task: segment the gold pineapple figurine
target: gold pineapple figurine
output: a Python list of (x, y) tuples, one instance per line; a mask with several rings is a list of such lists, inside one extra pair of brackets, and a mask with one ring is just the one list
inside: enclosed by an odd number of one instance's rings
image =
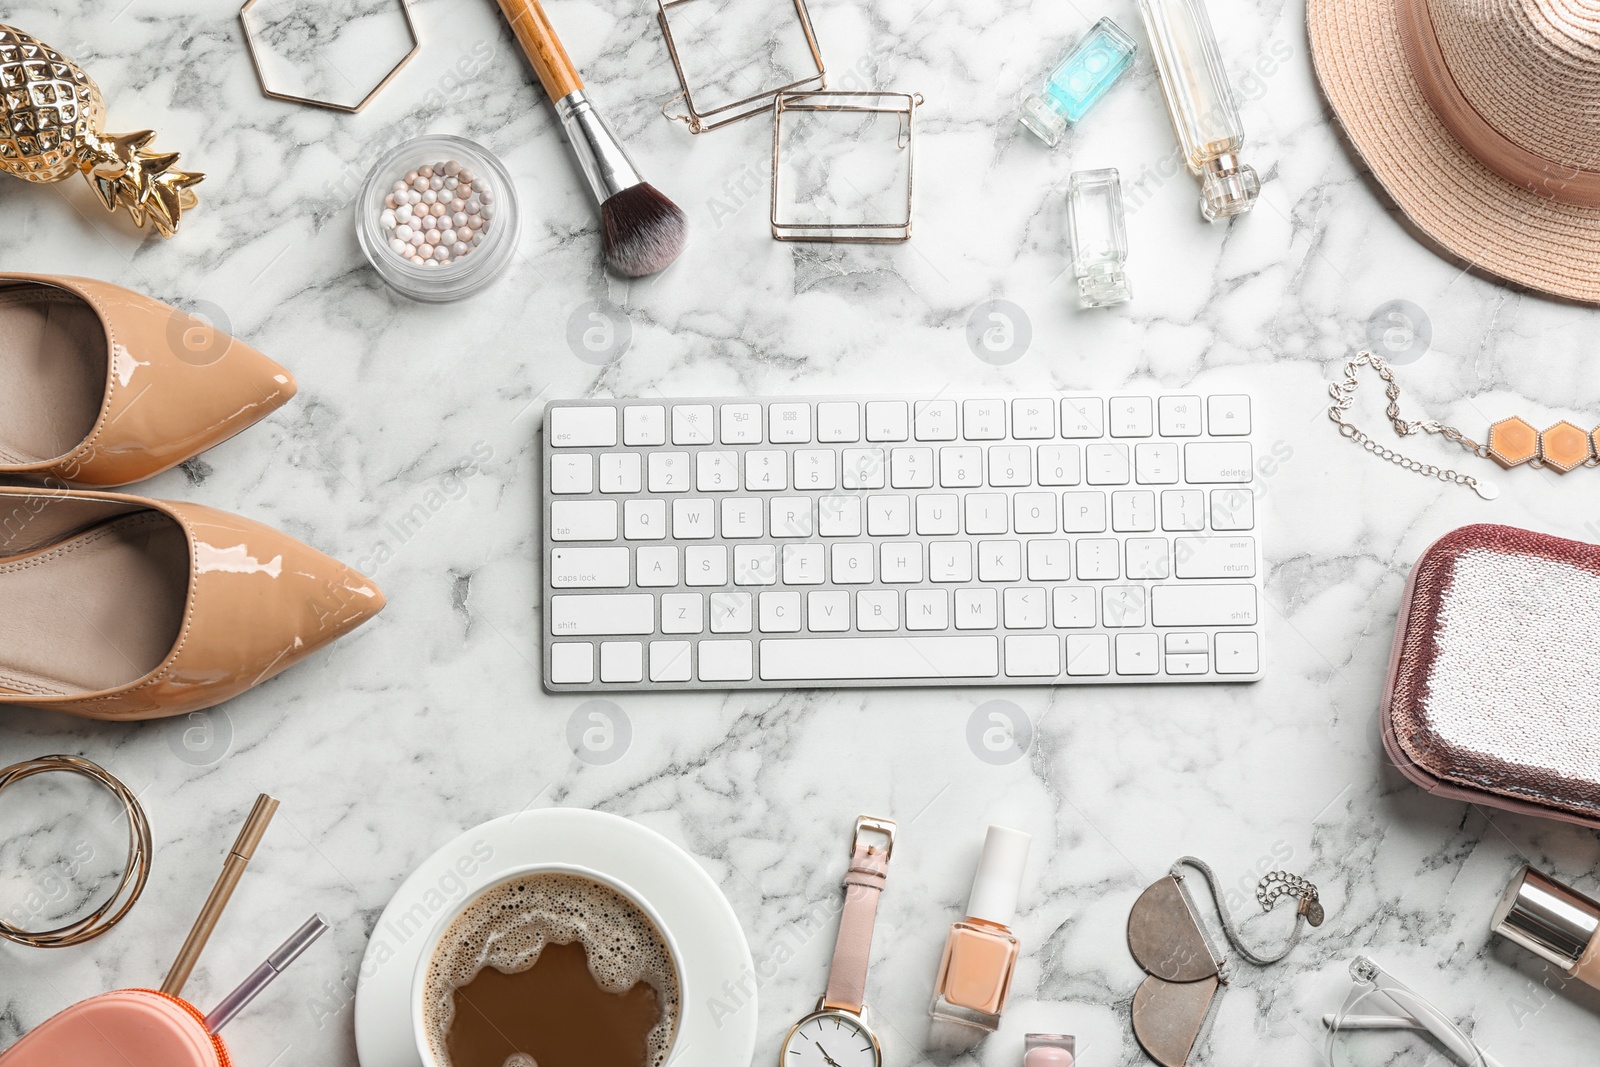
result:
[(199, 199), (192, 188), (205, 176), (175, 169), (178, 153), (157, 153), (146, 150), (156, 134), (148, 130), (127, 134), (104, 134), (101, 129), (106, 109), (98, 86), (77, 64), (25, 32), (0, 23), (0, 170), (33, 182), (56, 182), (76, 171), (84, 175), (108, 210), (125, 209), (139, 227), (151, 223), (166, 238), (177, 231), (182, 210), (195, 206)]

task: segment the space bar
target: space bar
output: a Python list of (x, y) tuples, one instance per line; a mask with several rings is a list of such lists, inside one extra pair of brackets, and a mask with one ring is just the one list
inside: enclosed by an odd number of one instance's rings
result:
[(841, 680), (994, 677), (998, 674), (998, 643), (995, 637), (895, 637), (762, 640), (760, 644), (760, 670), (763, 680)]

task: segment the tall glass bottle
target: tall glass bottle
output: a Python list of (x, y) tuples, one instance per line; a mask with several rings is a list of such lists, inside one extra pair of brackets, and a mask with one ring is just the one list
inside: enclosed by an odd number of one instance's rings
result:
[(1202, 184), (1201, 212), (1210, 221), (1242, 214), (1251, 209), (1260, 189), (1255, 169), (1239, 161), (1237, 153), (1243, 148), (1243, 127), (1203, 0), (1140, 0), (1140, 9), (1152, 47), (1173, 126), (1191, 171), (1200, 177)]

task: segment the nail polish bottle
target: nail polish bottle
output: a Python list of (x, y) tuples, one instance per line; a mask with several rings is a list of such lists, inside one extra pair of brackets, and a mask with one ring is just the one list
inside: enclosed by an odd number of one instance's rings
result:
[(1075, 1060), (1075, 1038), (1070, 1035), (1038, 1034), (1026, 1034), (1025, 1039), (1023, 1067), (1073, 1067)]
[(1493, 932), (1519, 945), (1560, 968), (1569, 976), (1600, 989), (1600, 912), (1600, 904), (1529, 867), (1524, 867), (1509, 885), (1494, 915), (1491, 927)]
[(992, 824), (988, 829), (982, 854), (968, 902), (966, 918), (952, 925), (943, 954), (930, 1013), (936, 1019), (967, 1025), (991, 1032), (997, 1028), (1007, 1000), (1021, 944), (1009, 928), (1015, 913), (1031, 839), (1027, 833)]
[(1101, 18), (1051, 73), (1042, 89), (1024, 97), (1020, 119), (1022, 125), (1050, 147), (1058, 146), (1068, 125), (1076, 124), (1132, 65), (1138, 48), (1131, 37), (1109, 18)]
[(1140, 7), (1154, 55), (1169, 114), (1190, 170), (1202, 180), (1201, 212), (1210, 222), (1249, 212), (1259, 192), (1259, 180), (1253, 168), (1239, 161), (1237, 154), (1243, 147), (1242, 123), (1226, 75), (1215, 34), (1203, 0), (1140, 0)]

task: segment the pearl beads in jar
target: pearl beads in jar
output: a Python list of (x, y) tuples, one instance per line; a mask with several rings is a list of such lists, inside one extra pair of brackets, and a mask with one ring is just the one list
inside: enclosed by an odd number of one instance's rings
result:
[(415, 267), (441, 268), (461, 260), (479, 247), (489, 229), (496, 197), (473, 172), (455, 159), (422, 164), (394, 178), (379, 214), (380, 230), (391, 253)]

